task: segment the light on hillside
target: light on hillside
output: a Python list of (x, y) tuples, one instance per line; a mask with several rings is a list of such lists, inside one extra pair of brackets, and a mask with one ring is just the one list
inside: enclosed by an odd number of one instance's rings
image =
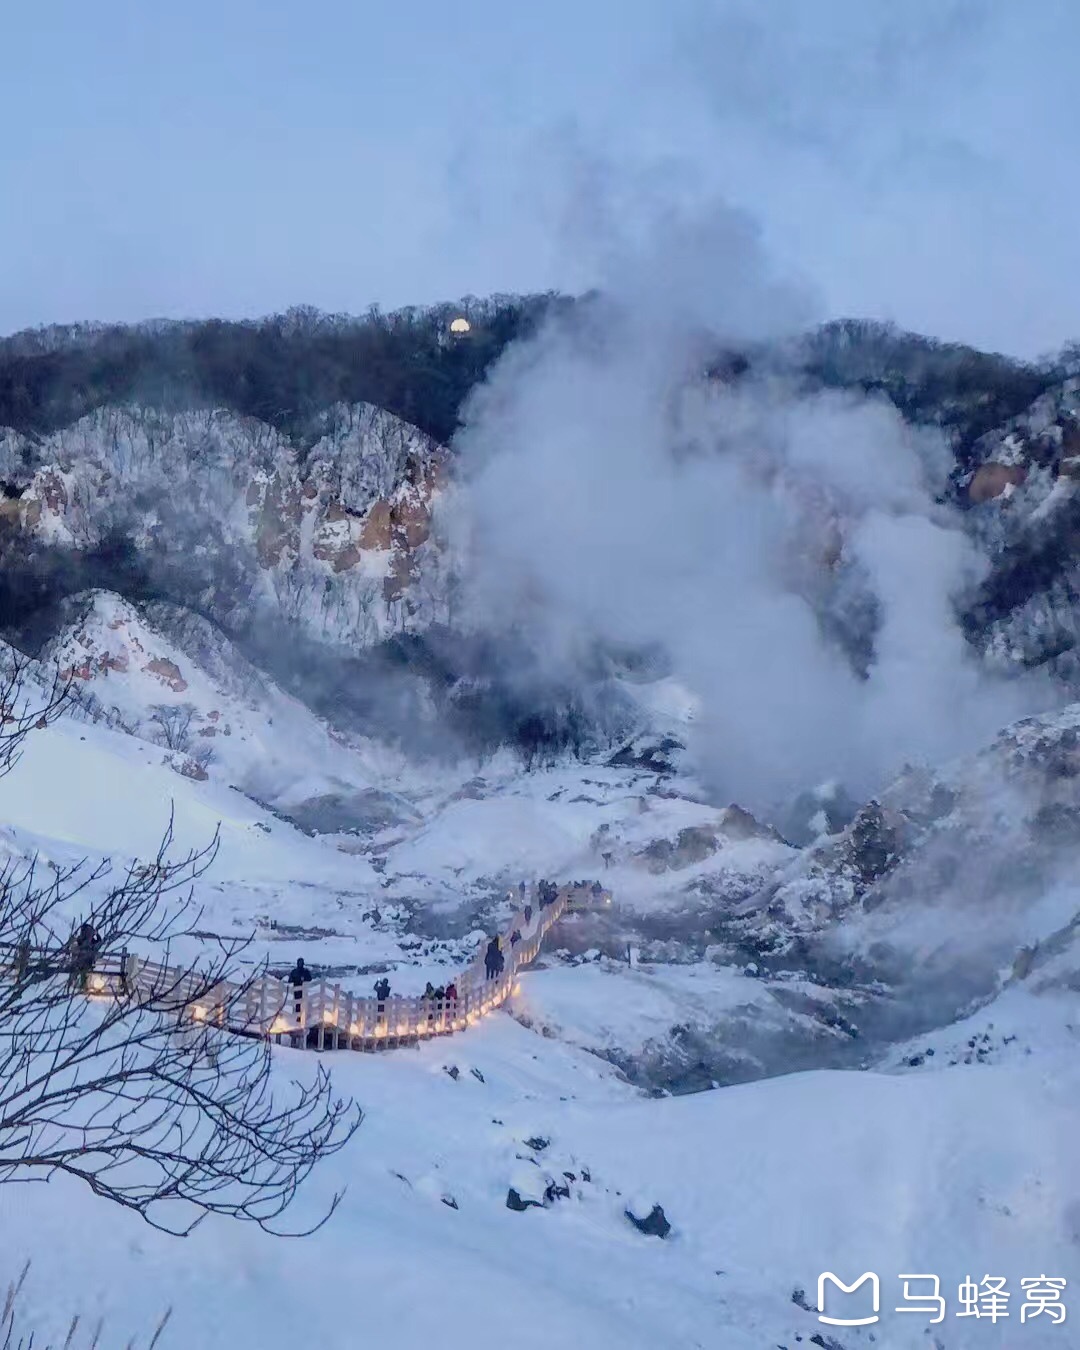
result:
[(471, 331), (471, 326), (466, 318), (459, 316), (452, 320), (450, 324), (450, 332), (456, 335), (462, 335)]

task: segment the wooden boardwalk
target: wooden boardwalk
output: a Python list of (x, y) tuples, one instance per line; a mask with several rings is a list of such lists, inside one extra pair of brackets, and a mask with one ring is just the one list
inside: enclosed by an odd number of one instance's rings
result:
[[(375, 997), (357, 997), (321, 978), (297, 987), (268, 974), (245, 983), (224, 981), (208, 991), (196, 971), (173, 968), (128, 954), (99, 957), (87, 979), (87, 992), (93, 997), (144, 998), (150, 1005), (167, 989), (170, 1002), (196, 1021), (223, 1027), (236, 1033), (272, 1038), (275, 1042), (316, 1049), (380, 1050), (461, 1031), (498, 1008), (514, 990), (519, 971), (535, 959), (545, 935), (566, 913), (611, 905), (611, 892), (583, 884), (560, 887), (553, 902), (541, 908), (534, 890), (526, 890), (523, 902), (500, 935), (505, 968), (496, 978), (487, 979), (484, 961), (486, 940), (468, 966), (455, 979), (457, 999), (392, 996), (382, 1002)], [(516, 944), (509, 941), (514, 931), (521, 935)], [(526, 921), (525, 906), (531, 906), (531, 917)]]

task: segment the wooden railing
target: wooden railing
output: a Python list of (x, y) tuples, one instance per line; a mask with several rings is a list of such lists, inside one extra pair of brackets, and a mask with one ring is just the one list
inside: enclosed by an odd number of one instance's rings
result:
[[(269, 974), (246, 983), (223, 981), (209, 990), (197, 970), (175, 968), (127, 953), (96, 958), (92, 969), (77, 978), (89, 996), (127, 998), (182, 1011), (182, 1015), (236, 1032), (317, 1048), (373, 1050), (464, 1030), (501, 1005), (513, 991), (519, 971), (537, 957), (544, 935), (569, 911), (611, 905), (611, 893), (588, 885), (561, 886), (552, 902), (542, 906), (534, 888), (518, 894), (521, 904), (499, 938), (505, 965), (499, 974), (489, 979), (485, 967), (486, 939), (466, 969), (455, 978), (456, 999), (394, 996), (385, 999), (355, 996), (321, 978), (296, 987)], [(521, 933), (518, 941), (511, 943), (513, 933)]]

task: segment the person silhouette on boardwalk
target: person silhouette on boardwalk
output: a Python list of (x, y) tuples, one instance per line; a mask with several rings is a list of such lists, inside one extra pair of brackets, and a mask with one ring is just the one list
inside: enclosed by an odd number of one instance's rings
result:
[(504, 960), (498, 935), (495, 935), (489, 942), (485, 955), (485, 964), (486, 978), (490, 980), (496, 978), (503, 966)]
[(89, 976), (95, 965), (101, 941), (99, 933), (91, 922), (86, 921), (79, 928), (72, 945), (72, 981), (82, 992), (87, 990)]
[(307, 968), (301, 956), (296, 963), (288, 978), (288, 982), (293, 986), (294, 1004), (294, 1011), (298, 1021), (301, 1015), (303, 1003), (303, 985), (312, 979), (312, 974)]

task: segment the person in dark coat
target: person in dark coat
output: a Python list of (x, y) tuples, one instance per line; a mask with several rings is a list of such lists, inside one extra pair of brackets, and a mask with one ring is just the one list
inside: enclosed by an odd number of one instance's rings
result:
[(374, 992), (379, 1002), (384, 1002), (390, 998), (390, 981), (384, 976), (374, 984)]
[(100, 946), (100, 935), (92, 923), (86, 920), (80, 927), (74, 939), (72, 950), (72, 972), (79, 989), (85, 992), (88, 986), (88, 978), (94, 967)]
[(294, 1011), (298, 1019), (301, 1014), (303, 1003), (303, 985), (312, 979), (311, 972), (307, 969), (302, 956), (297, 961), (288, 978), (288, 982), (292, 985), (294, 998)]
[(523, 915), (526, 923), (531, 922), (533, 910), (531, 903), (524, 906)]
[(501, 968), (503, 960), (499, 938), (497, 934), (489, 942), (485, 955), (485, 964), (486, 978), (490, 980), (495, 978)]
[(288, 982), (295, 987), (301, 987), (304, 983), (308, 982), (312, 979), (312, 975), (306, 966), (303, 958), (298, 958), (296, 963), (288, 978)]
[(456, 1002), (458, 995), (456, 984), (452, 981), (445, 987), (445, 999), (448, 1004)]
[(517, 929), (515, 929), (510, 936), (510, 944), (512, 948), (514, 946), (521, 941), (521, 932)]

